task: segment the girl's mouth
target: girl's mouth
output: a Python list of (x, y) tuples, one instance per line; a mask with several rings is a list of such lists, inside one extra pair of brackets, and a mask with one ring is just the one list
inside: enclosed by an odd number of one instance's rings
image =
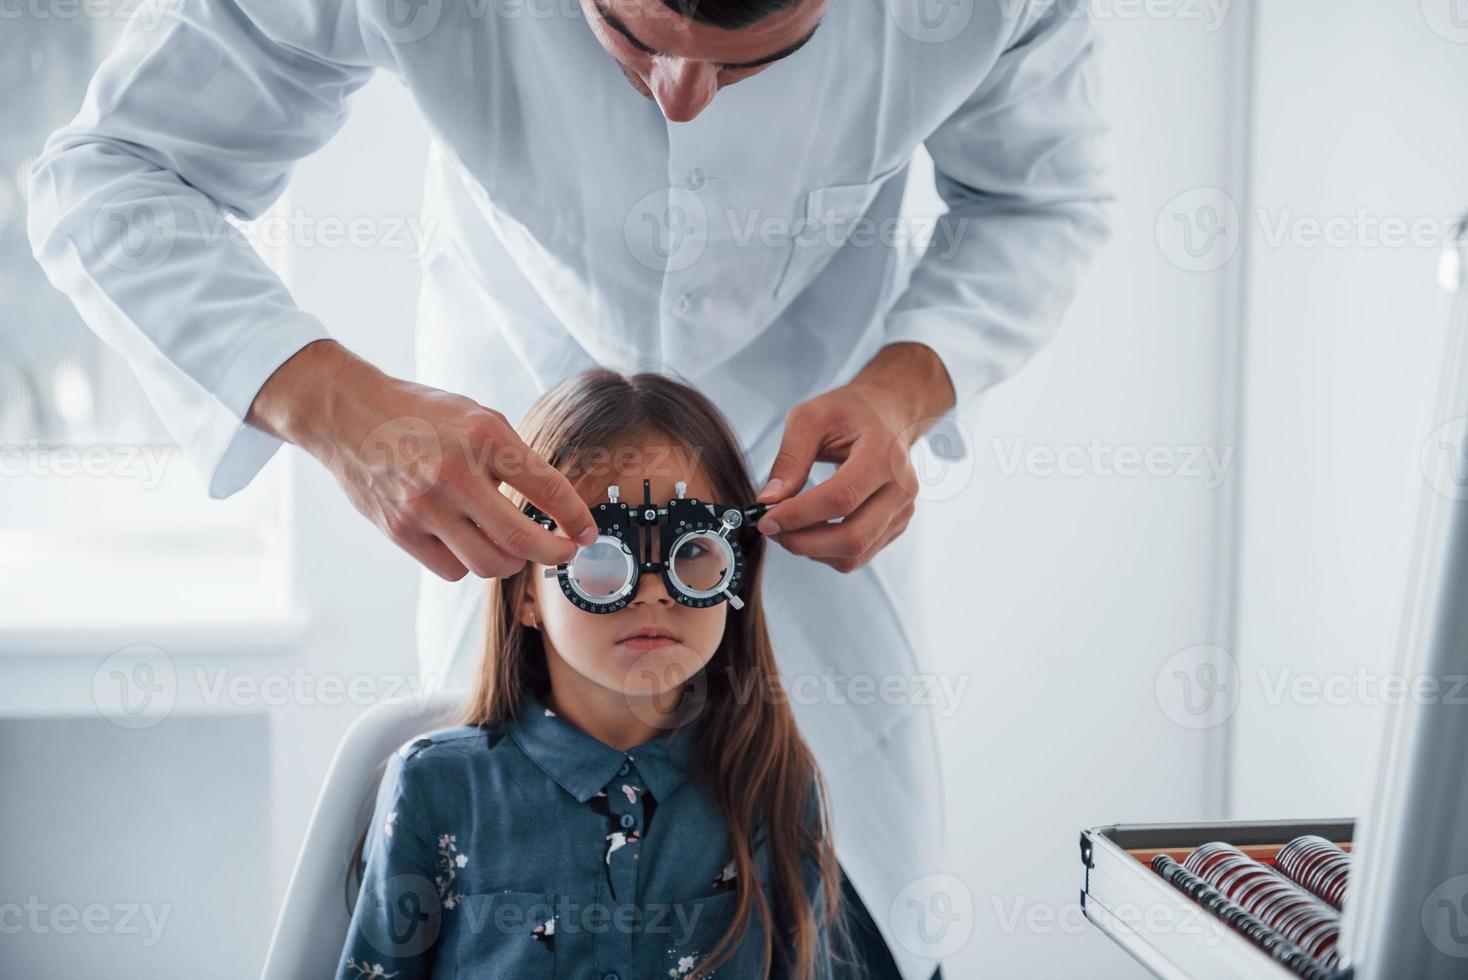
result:
[(653, 636), (637, 635), (617, 642), (619, 646), (639, 651), (650, 651), (677, 644), (678, 640), (669, 636)]

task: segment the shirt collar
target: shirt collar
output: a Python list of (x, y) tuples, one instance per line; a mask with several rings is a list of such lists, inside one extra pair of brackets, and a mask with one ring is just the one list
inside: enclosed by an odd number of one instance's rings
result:
[(633, 748), (624, 753), (576, 727), (549, 709), (541, 699), (527, 691), (518, 715), (509, 726), (510, 733), (525, 754), (555, 782), (583, 803), (603, 790), (618, 775), (624, 761), (630, 761), (657, 801), (666, 799), (688, 779), (692, 747), (696, 737), (699, 719)]

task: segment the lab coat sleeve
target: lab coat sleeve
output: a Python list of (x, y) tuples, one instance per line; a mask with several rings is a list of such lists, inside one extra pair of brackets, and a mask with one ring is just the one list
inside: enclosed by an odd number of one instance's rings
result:
[(1091, 78), (1094, 32), (1086, 13), (1074, 5), (1039, 2), (1027, 4), (1013, 26), (1014, 35), (970, 96), (924, 142), (934, 162), (936, 189), (948, 208), (885, 323), (885, 342), (917, 341), (936, 351), (948, 371), (958, 400), (944, 421), (954, 418), (982, 391), (1011, 375), (1056, 332), (1060, 316), (1072, 299), (1083, 264), (1110, 233), (1104, 204), (1111, 198), (1100, 182), (1104, 125), (1093, 102)]
[(260, 387), (279, 365), (309, 342), (329, 336), (322, 323), (302, 310), (226, 215), (247, 221), (259, 217), (283, 190), (291, 164), (324, 144), (345, 119), (345, 98), (373, 72), (352, 0), (173, 0), (141, 6), (93, 78), (77, 117), (50, 136), (29, 174), (28, 231), (34, 254), (53, 284), (71, 297), (86, 324), (128, 362), (162, 421), (217, 499), (245, 486), (282, 443), (242, 421)]
[(410, 747), (391, 756), (380, 785), (363, 855), (362, 881), (336, 974), (336, 980), (362, 980), (366, 977), (394, 976), (398, 980), (414, 980), (431, 976), (442, 930), (444, 910), (440, 879), (451, 872), (439, 870), (438, 848), (432, 833), (421, 769), (413, 764)]

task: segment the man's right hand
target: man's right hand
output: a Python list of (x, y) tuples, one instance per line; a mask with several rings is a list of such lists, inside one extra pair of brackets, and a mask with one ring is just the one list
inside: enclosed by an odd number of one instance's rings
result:
[[(441, 578), (455, 582), (471, 571), (481, 578), (504, 577), (523, 569), (526, 559), (549, 566), (570, 560), (579, 544), (593, 543), (598, 531), (589, 509), (564, 474), (549, 465), (524, 443), (503, 414), (462, 396), (388, 376), (332, 339), (308, 344), (278, 368), (257, 394), (245, 421), (308, 451), (333, 473), (356, 508), (401, 547)], [(560, 537), (526, 517), (500, 489), (501, 482), (513, 487), (553, 519), (569, 537)]]

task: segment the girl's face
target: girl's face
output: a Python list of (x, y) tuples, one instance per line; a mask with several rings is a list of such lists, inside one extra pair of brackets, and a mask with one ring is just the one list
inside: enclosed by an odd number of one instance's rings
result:
[[(709, 663), (723, 637), (728, 612), (727, 602), (704, 608), (688, 607), (672, 599), (660, 574), (643, 572), (626, 607), (605, 615), (583, 611), (566, 598), (557, 580), (544, 574), (548, 566), (531, 564), (527, 591), (517, 615), (521, 623), (541, 630), (551, 681), (558, 699), (577, 693), (604, 701), (608, 695), (624, 698), (632, 707), (678, 690)], [(574, 485), (589, 506), (607, 501), (607, 485), (618, 485), (622, 501), (641, 502), (643, 479), (649, 480), (652, 501), (663, 506), (676, 495), (675, 483), (686, 482), (685, 496), (721, 503), (708, 479), (687, 451), (660, 438), (653, 438), (611, 456), (611, 461), (580, 478)], [(671, 636), (656, 639), (632, 638), (633, 633), (650, 628), (664, 631)], [(654, 556), (661, 552), (661, 527), (652, 529)], [(625, 465), (625, 460), (635, 460), (642, 465)], [(553, 533), (565, 536), (559, 527)]]

